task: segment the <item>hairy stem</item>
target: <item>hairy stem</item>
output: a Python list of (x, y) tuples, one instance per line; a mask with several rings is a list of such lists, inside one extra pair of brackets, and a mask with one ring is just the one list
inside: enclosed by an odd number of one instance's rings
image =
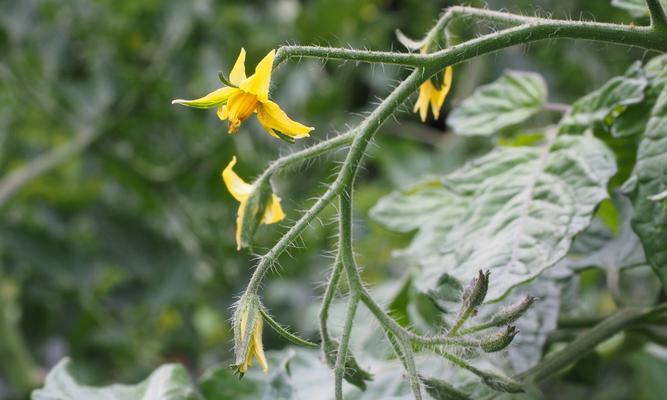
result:
[(320, 330), (320, 334), (322, 342), (322, 348), (324, 352), (328, 351), (331, 340), (328, 331), (327, 320), (328, 322), (329, 310), (338, 287), (342, 270), (342, 264), (340, 261), (340, 256), (338, 253), (333, 265), (333, 269), (329, 278), (320, 309), (319, 316)]
[[(425, 67), (435, 60), (447, 60), (442, 67), (455, 64), (480, 55), (516, 45), (549, 39), (567, 38), (588, 40), (640, 47), (663, 52), (667, 51), (667, 40), (664, 29), (665, 14), (658, 0), (650, 0), (649, 5), (651, 10), (653, 24), (650, 28), (588, 21), (559, 20), (545, 18), (521, 16), (507, 13), (468, 7), (455, 6), (448, 9), (424, 39), (424, 43), (433, 39), (449, 22), (458, 17), (475, 18), (489, 22), (512, 26), (512, 28), (488, 34), (453, 47), (429, 54), (400, 53), (311, 46), (283, 46), (278, 50), (274, 66), (292, 58), (309, 58), (343, 60), (360, 62), (394, 64), (410, 67)], [(471, 54), (470, 49), (476, 51)]]
[(342, 382), (345, 371), (345, 363), (348, 356), (349, 346), (353, 323), (359, 299), (358, 295), (353, 290), (349, 296), (347, 312), (346, 313), (344, 326), (339, 346), (337, 352), (334, 369), (335, 383), (335, 396), (336, 400), (343, 400)]

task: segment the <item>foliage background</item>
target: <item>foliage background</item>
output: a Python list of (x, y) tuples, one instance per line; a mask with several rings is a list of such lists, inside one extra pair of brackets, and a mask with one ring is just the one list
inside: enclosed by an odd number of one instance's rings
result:
[[(0, 207), (0, 398), (26, 398), (28, 390), (64, 355), (74, 358), (81, 379), (93, 383), (138, 381), (162, 362), (183, 362), (194, 375), (231, 356), (230, 306), (247, 282), (253, 255), (236, 251), (233, 237), (236, 204), (221, 184), (219, 172), (233, 155), (238, 155), (240, 176), (253, 177), (272, 159), (293, 149), (267, 136), (255, 122), (245, 123), (240, 133), (231, 137), (213, 113), (170, 106), (170, 99), (203, 94), (218, 85), (217, 70), (228, 70), (242, 45), (249, 53), (248, 65), (254, 65), (267, 51), (284, 43), (316, 44), (377, 49), (397, 48), (395, 27), (417, 38), (427, 30), (448, 1), (386, 0), (241, 1), (183, 0), (0, 0), (0, 177), (5, 177), (79, 135), (94, 135), (92, 144), (54, 169), (29, 182)], [(411, 237), (390, 232), (367, 219), (367, 211), (380, 197), (427, 174), (440, 174), (491, 148), (493, 139), (465, 139), (447, 133), (443, 120), (421, 125), (415, 115), (406, 111), (383, 128), (357, 186), (357, 248), (367, 281), (376, 284), (400, 277), (408, 267), (392, 261), (391, 250), (405, 246)], [(568, 103), (600, 85), (646, 55), (635, 49), (559, 40), (511, 49), (459, 65), (446, 109), (468, 96), (475, 87), (495, 79), (506, 68), (538, 71), (547, 79), (551, 101)], [(313, 140), (335, 134), (356, 121), (403, 76), (395, 68), (305, 61), (283, 66), (275, 75), (272, 95), (296, 119), (316, 127)], [(332, 260), (324, 249), (333, 248), (335, 227), (329, 223), (335, 210), (330, 207), (307, 231), (300, 246), (281, 259), (279, 275), (271, 278), (264, 290), (265, 301), (280, 321), (309, 336), (315, 334), (315, 312), (302, 312), (322, 292), (320, 285)], [(622, 361), (597, 355), (584, 359), (549, 396), (555, 398), (587, 394), (593, 398), (659, 398), (664, 382), (656, 378), (667, 362), (638, 353)], [(488, 1), (489, 8), (566, 17), (629, 23), (633, 17), (603, 0), (498, 1)], [(331, 158), (281, 176), (276, 183), (289, 219), (296, 218), (305, 203), (319, 192), (337, 163)], [(600, 271), (584, 272), (581, 290), (590, 309), (604, 314), (614, 308)], [(285, 226), (262, 227), (258, 251), (276, 242)], [(265, 345), (273, 350), (283, 347), (285, 342), (266, 329)]]

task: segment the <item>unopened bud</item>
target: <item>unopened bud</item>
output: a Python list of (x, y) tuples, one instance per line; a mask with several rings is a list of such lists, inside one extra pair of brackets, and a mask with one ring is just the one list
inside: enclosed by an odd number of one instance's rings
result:
[(429, 378), (420, 376), (420, 379), (424, 385), (428, 394), (436, 400), (468, 400), (471, 398), (464, 393), (456, 389), (446, 381), (434, 378)]
[(480, 346), (487, 353), (500, 351), (508, 346), (519, 332), (515, 326), (508, 326), (507, 328), (491, 334), (481, 339)]
[(491, 388), (497, 391), (509, 393), (520, 393), (524, 392), (523, 386), (518, 382), (510, 378), (500, 376), (488, 373), (484, 375), (483, 374), (482, 379), (485, 384)]
[(235, 364), (231, 366), (237, 374), (241, 377), (246, 373), (247, 369), (251, 366), (253, 357), (257, 359), (265, 373), (269, 371), (265, 355), (263, 350), (262, 337), (263, 322), (260, 312), (260, 302), (257, 295), (244, 295), (240, 299), (234, 314), (233, 322), (234, 334), (234, 338)]
[(486, 296), (488, 288), (489, 276), (490, 272), (480, 270), (477, 276), (470, 281), (464, 289), (462, 296), (462, 304), (464, 309), (470, 310), (474, 309), (482, 304)]
[(529, 309), (536, 299), (535, 297), (531, 296), (524, 296), (521, 300), (514, 304), (502, 309), (494, 315), (491, 319), (489, 323), (492, 326), (502, 326), (507, 325), (516, 321)]

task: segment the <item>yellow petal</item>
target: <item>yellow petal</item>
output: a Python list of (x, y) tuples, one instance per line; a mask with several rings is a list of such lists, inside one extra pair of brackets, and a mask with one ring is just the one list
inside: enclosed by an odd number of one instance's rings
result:
[(280, 221), (284, 219), (285, 215), (281, 207), (280, 198), (276, 195), (272, 193), (272, 198), (265, 211), (262, 221), (262, 223), (267, 224), (271, 224)]
[(435, 119), (439, 118), (440, 111), (450, 89), (451, 88), (453, 71), (451, 66), (448, 66), (444, 71), (444, 78), (442, 86), (439, 91), (434, 88), (431, 94), (430, 102), (433, 115)]
[(225, 184), (227, 188), (230, 193), (237, 201), (241, 202), (245, 201), (253, 190), (253, 186), (247, 183), (236, 174), (233, 169), (236, 163), (236, 157), (234, 156), (230, 162), (222, 172), (222, 177)]
[(241, 48), (240, 53), (236, 61), (234, 66), (231, 71), (229, 77), (230, 82), (238, 87), (246, 78), (245, 67), (245, 63), (246, 53), (244, 48)]
[(299, 138), (308, 137), (310, 131), (314, 129), (314, 128), (306, 126), (290, 119), (282, 109), (274, 102), (268, 100), (259, 104), (257, 115), (260, 124), (270, 133), (275, 136), (274, 130), (293, 138)]
[(271, 50), (258, 64), (253, 75), (242, 82), (239, 86), (242, 90), (256, 95), (260, 101), (265, 101), (268, 99), (269, 89), (272, 71), (273, 63), (275, 56), (275, 50)]
[(239, 89), (230, 87), (223, 87), (210, 93), (203, 97), (194, 100), (176, 99), (172, 101), (172, 104), (180, 104), (191, 107), (196, 108), (209, 108), (217, 106), (224, 103), (233, 95), (239, 91)]
[(265, 374), (269, 371), (268, 364), (263, 350), (262, 335), (263, 322), (261, 317), (258, 317), (255, 325), (255, 329), (253, 335), (253, 343), (254, 351), (255, 355)]
[(242, 222), (247, 201), (245, 199), (240, 201), (239, 207), (237, 213), (236, 226), (235, 237), (237, 245), (237, 251), (241, 251), (241, 232)]
[(219, 118), (219, 119), (223, 121), (227, 119), (228, 117), (227, 106), (225, 105), (219, 105), (217, 111), (217, 115)]
[(426, 121), (431, 93), (433, 87), (429, 79), (421, 85), (420, 84), (419, 95), (417, 101), (413, 109), (413, 112), (419, 112), (421, 121), (424, 122)]

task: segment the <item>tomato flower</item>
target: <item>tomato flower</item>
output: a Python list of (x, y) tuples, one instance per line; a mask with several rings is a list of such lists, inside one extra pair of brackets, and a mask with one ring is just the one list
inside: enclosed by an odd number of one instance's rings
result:
[(179, 104), (196, 108), (208, 108), (217, 107), (217, 114), (220, 119), (229, 121), (228, 133), (235, 133), (243, 121), (255, 113), (262, 127), (271, 135), (280, 139), (296, 139), (310, 136), (309, 132), (314, 129), (290, 119), (277, 103), (269, 100), (269, 88), (275, 54), (275, 49), (268, 53), (258, 64), (253, 75), (246, 77), (245, 66), (245, 51), (243, 47), (229, 75), (228, 85), (218, 89), (200, 98), (192, 100), (177, 99), (172, 101), (172, 104)]
[(419, 96), (412, 112), (419, 112), (422, 122), (425, 122), (427, 117), (429, 105), (430, 104), (431, 110), (435, 119), (439, 118), (440, 111), (448, 93), (451, 87), (452, 81), (453, 70), (451, 66), (447, 66), (443, 72), (444, 74), (444, 78), (440, 88), (437, 88), (430, 78), (420, 85)]

